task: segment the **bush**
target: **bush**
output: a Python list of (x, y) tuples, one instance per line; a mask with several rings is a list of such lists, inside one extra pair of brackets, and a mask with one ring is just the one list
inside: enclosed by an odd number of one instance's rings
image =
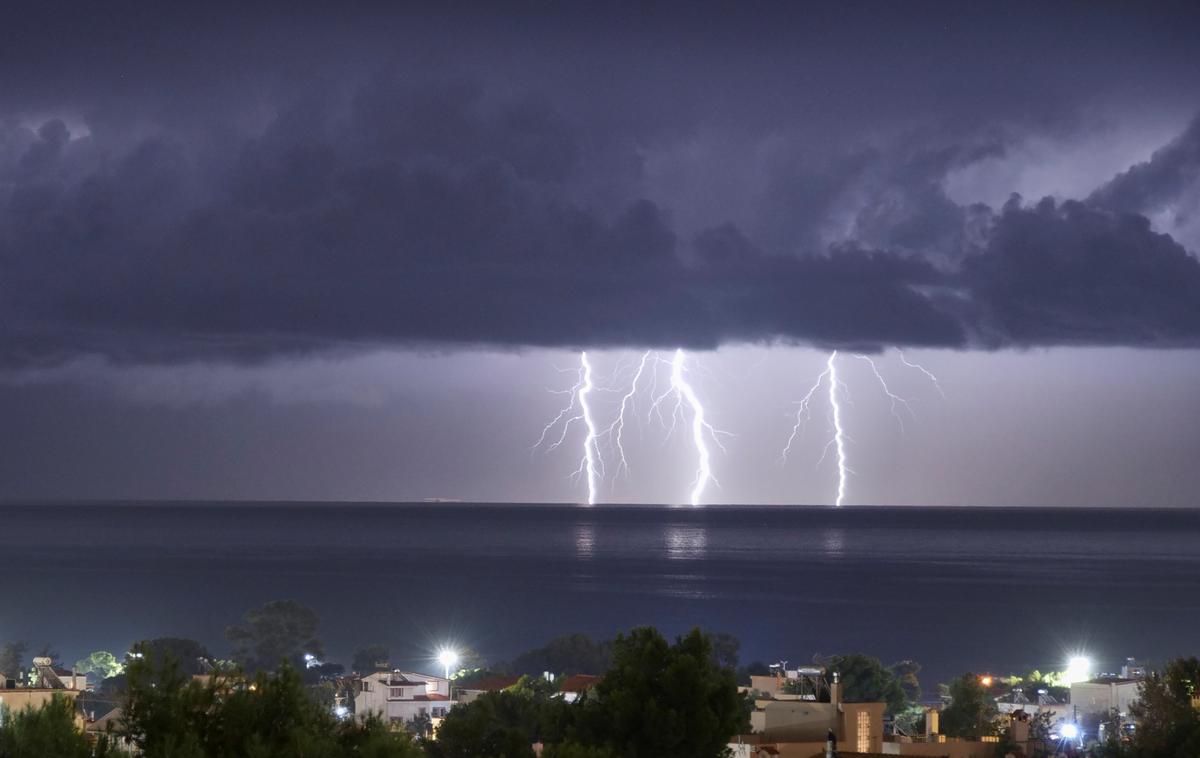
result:
[(40, 709), (27, 708), (16, 712), (6, 712), (0, 716), (0, 758), (88, 758), (108, 756), (107, 741), (103, 740), (94, 748), (75, 722), (75, 710), (73, 700), (61, 695), (55, 695)]

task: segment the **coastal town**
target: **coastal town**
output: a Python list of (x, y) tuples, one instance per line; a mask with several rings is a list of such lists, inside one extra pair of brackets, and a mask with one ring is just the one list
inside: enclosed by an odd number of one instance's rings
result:
[[(1180, 693), (1196, 723), (1200, 723), (1200, 664), (1194, 657), (1154, 668), (1129, 657), (1108, 673), (1084, 656), (1072, 656), (1061, 671), (1015, 674), (967, 673), (948, 683), (923, 688), (913, 660), (887, 665), (865, 654), (832, 656), (801, 665), (786, 662), (740, 664), (736, 637), (695, 632), (670, 644), (655, 629), (636, 629), (607, 643), (569, 634), (507, 662), (491, 664), (474, 652), (447, 647), (432, 651), (426, 666), (392, 667), (385, 646), (358, 649), (350, 666), (325, 661), (302, 646), (320, 644), (304, 625), (306, 608), (285, 601), (264, 606), (245, 628), (231, 630), (230, 639), (242, 643), (233, 660), (220, 660), (195, 640), (171, 638), (141, 641), (121, 655), (100, 650), (68, 666), (50, 649), (26, 658), (26, 645), (9, 642), (0, 647), (0, 756), (34, 755), (6, 749), (23, 720), (34, 723), (42, 712), (57, 711), (84, 748), (74, 755), (174, 755), (157, 748), (145, 701), (174, 689), (196, 716), (208, 718), (233, 701), (264, 702), (281, 688), (293, 688), (292, 710), (308, 712), (329, 730), (363, 729), (404, 756), (574, 756), (562, 744), (584, 734), (582, 713), (600, 720), (590, 727), (604, 734), (638, 723), (636, 740), (582, 755), (683, 755), (678, 746), (705, 729), (712, 754), (740, 758), (811, 758), (895, 756), (966, 758), (1133, 755), (1143, 722), (1162, 719), (1162, 697)], [(489, 742), (497, 731), (507, 735), (505, 747)], [(695, 704), (679, 691), (701, 697)], [(669, 718), (659, 711), (670, 702)]]

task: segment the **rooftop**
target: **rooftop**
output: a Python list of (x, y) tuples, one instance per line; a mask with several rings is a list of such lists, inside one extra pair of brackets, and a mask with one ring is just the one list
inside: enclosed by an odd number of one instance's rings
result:
[(519, 681), (520, 677), (516, 676), (495, 675), (481, 678), (468, 684), (461, 686), (459, 689), (466, 691), (499, 691), (513, 686)]
[(565, 678), (558, 689), (562, 692), (582, 692), (594, 686), (600, 682), (603, 677), (591, 675), (576, 674)]

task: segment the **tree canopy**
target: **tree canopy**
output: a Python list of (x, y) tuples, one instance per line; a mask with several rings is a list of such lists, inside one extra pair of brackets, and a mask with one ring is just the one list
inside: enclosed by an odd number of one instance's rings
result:
[(977, 739), (981, 737), (994, 735), (997, 731), (996, 720), (998, 712), (996, 704), (980, 681), (979, 677), (973, 673), (966, 673), (950, 683), (948, 690), (952, 702), (942, 711), (940, 719), (941, 732), (949, 736)]
[(145, 640), (133, 644), (132, 648), (139, 650), (148, 657), (164, 660), (168, 657), (174, 660), (183, 672), (189, 675), (204, 673), (207, 669), (200, 661), (212, 661), (213, 657), (205, 646), (195, 640), (187, 638), (164, 637)]
[(602, 680), (575, 703), (568, 704), (542, 681), (529, 676), (508, 691), (485, 694), (469, 705), (455, 707), (442, 723), (437, 740), (426, 745), (433, 758), (529, 758), (533, 741), (545, 743), (544, 758), (716, 758), (723, 755), (730, 737), (749, 728), (732, 669), (724, 665), (733, 661), (727, 655), (720, 664), (709, 637), (696, 630), (671, 644), (652, 628), (640, 628), (618, 637), (610, 646), (612, 662), (603, 672)]
[(710, 640), (697, 629), (670, 645), (655, 628), (643, 627), (617, 637), (613, 644), (613, 663), (595, 689), (595, 698), (586, 697), (574, 729), (568, 732), (568, 741), (608, 748), (614, 753), (629, 758), (715, 758), (722, 755), (730, 737), (748, 727), (732, 670), (716, 665)]
[(63, 695), (56, 695), (39, 709), (28, 708), (7, 714), (0, 718), (0, 758), (103, 758), (109, 755), (107, 739), (103, 739), (95, 747), (76, 726), (74, 702)]
[(365, 674), (379, 670), (386, 670), (389, 665), (389, 650), (386, 646), (375, 644), (356, 649), (352, 657), (351, 670), (361, 674)]
[(1111, 742), (1106, 748), (1105, 755), (1123, 758), (1193, 758), (1200, 755), (1200, 710), (1196, 704), (1200, 694), (1200, 659), (1193, 657), (1174, 660), (1160, 672), (1152, 672), (1141, 684), (1139, 701), (1129, 709), (1136, 721), (1136, 728), (1130, 743), (1126, 746)]
[(538, 739), (543, 715), (539, 703), (535, 699), (511, 692), (484, 693), (473, 702), (455, 707), (445, 719), (438, 731), (437, 739), (426, 743), (426, 750), (431, 758), (533, 758), (532, 743)]
[[(901, 711), (907, 706), (907, 698), (903, 687), (892, 670), (884, 666), (878, 659), (862, 654), (834, 655), (828, 662), (828, 671), (838, 673), (842, 684), (842, 697), (847, 702), (886, 702), (888, 706), (887, 710), (891, 715)], [(911, 678), (915, 682), (915, 671)]]
[(218, 674), (204, 684), (183, 673), (178, 664), (170, 658), (144, 657), (132, 659), (127, 670), (128, 682), (119, 734), (130, 739), (147, 758), (224, 758), (229, 755), (256, 758), (339, 758), (364, 755), (373, 758), (416, 758), (422, 754), (406, 735), (392, 733), (375, 718), (363, 722), (341, 721), (309, 695), (298, 673), (286, 664), (275, 674), (261, 672), (252, 680)]
[(713, 633), (708, 635), (713, 652), (714, 660), (718, 666), (732, 670), (736, 670), (739, 662), (740, 640), (734, 635), (727, 633)]
[(226, 637), (233, 648), (233, 659), (251, 671), (273, 669), (282, 662), (287, 662), (296, 667), (302, 667), (305, 653), (321, 658), (324, 653), (322, 643), (318, 635), (319, 617), (313, 609), (291, 600), (270, 601), (260, 608), (247, 611), (243, 618), (244, 624), (228, 627)]
[(113, 653), (106, 651), (94, 651), (85, 658), (76, 662), (74, 668), (77, 673), (86, 674), (93, 674), (101, 680), (122, 674), (125, 665)]
[(528, 651), (515, 658), (508, 666), (515, 674), (539, 675), (548, 671), (554, 674), (596, 674), (607, 669), (611, 661), (612, 655), (610, 642), (597, 642), (585, 635), (579, 633), (555, 637), (546, 646)]

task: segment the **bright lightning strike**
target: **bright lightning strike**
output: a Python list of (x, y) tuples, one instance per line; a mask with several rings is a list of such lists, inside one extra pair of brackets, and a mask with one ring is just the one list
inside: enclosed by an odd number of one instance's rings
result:
[(587, 434), (584, 441), (584, 450), (579, 472), (586, 473), (588, 492), (588, 505), (594, 505), (596, 501), (599, 472), (601, 464), (598, 447), (596, 428), (589, 403), (589, 396), (594, 388), (591, 367), (585, 350), (580, 355), (583, 384), (578, 394), (579, 404), (582, 409), (582, 417), (587, 430)]
[(836, 360), (837, 354), (836, 349), (827, 358), (825, 370), (819, 375), (799, 403), (794, 426), (781, 455), (781, 462), (785, 462), (793, 444), (811, 417), (811, 403), (824, 382), (828, 383), (828, 397), (832, 412), (833, 436), (826, 445), (819, 460), (818, 465), (824, 460), (831, 447), (836, 451), (838, 478), (838, 484), (835, 505), (840, 506), (844, 501), (848, 476), (851, 472), (847, 464), (846, 437), (842, 421), (841, 400), (837, 394), (842, 385), (838, 377)]
[(833, 411), (832, 416), (835, 433), (834, 440), (837, 455), (838, 477), (837, 496), (835, 500), (835, 506), (842, 506), (845, 496), (847, 472), (844, 432), (841, 417), (841, 409), (838, 399), (837, 391), (839, 383), (835, 361), (837, 354), (836, 349), (830, 355), (827, 361), (827, 371), (829, 375), (829, 400)]
[(677, 349), (672, 362), (671, 385), (681, 402), (686, 402), (692, 411), (692, 438), (698, 454), (698, 468), (695, 481), (690, 496), (691, 505), (697, 506), (709, 481), (717, 482), (711, 473), (710, 455), (706, 440), (706, 434), (712, 434), (716, 440), (716, 432), (706, 421), (703, 407), (694, 390), (684, 377), (684, 364), (685, 356), (682, 349)]
[(595, 504), (603, 465), (599, 451), (598, 436), (589, 401), (591, 392), (595, 389), (590, 362), (585, 351), (580, 353), (580, 364), (577, 381), (568, 391), (572, 400), (543, 429), (538, 440), (533, 446), (534, 451), (543, 446), (551, 432), (562, 422), (560, 437), (546, 448), (548, 453), (563, 444), (573, 423), (581, 421), (587, 430), (583, 445), (583, 454), (575, 476), (586, 475), (589, 505)]
[[(799, 403), (795, 423), (781, 454), (781, 462), (785, 462), (794, 443), (811, 417), (811, 404), (824, 382), (828, 381), (828, 397), (834, 434), (825, 446), (817, 465), (823, 462), (831, 449), (835, 451), (838, 475), (838, 483), (835, 505), (842, 506), (846, 495), (848, 476), (854, 473), (847, 461), (847, 437), (843, 423), (843, 404), (848, 403), (848, 388), (839, 380), (837, 362), (838, 351), (834, 350), (827, 358), (825, 370), (820, 374)], [(904, 432), (904, 420), (900, 410), (901, 405), (911, 418), (915, 418), (915, 414), (908, 400), (892, 392), (874, 359), (865, 355), (855, 355), (867, 363), (885, 395), (891, 403), (891, 412)], [(898, 350), (903, 364), (925, 374), (934, 384), (939, 393), (945, 396), (936, 376), (922, 366), (908, 361)]]

